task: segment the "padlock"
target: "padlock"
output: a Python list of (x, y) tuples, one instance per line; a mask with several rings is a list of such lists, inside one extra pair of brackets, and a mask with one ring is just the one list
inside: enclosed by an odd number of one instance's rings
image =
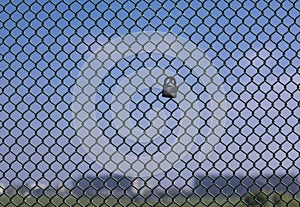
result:
[(165, 78), (163, 87), (162, 96), (163, 97), (172, 98), (176, 98), (178, 88), (176, 84), (176, 79), (173, 77), (168, 77), (166, 78)]

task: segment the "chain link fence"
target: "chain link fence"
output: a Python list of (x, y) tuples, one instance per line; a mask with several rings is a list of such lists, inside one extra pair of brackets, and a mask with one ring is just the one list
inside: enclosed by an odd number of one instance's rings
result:
[(300, 70), (300, 1), (294, 1), (129, 1), (13, 0), (1, 0), (0, 5), (0, 124), (0, 206), (240, 206), (299, 206), (300, 200), (300, 144), (299, 140), (300, 134)]

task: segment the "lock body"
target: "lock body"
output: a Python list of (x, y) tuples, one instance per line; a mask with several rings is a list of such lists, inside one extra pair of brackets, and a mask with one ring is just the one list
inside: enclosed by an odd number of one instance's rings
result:
[(162, 94), (163, 97), (170, 98), (176, 98), (177, 94), (178, 87), (177, 87), (175, 78), (173, 77), (167, 77), (164, 82)]

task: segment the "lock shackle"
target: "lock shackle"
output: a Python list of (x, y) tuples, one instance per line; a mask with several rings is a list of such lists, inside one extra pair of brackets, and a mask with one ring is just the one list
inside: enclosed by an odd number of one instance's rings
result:
[(176, 81), (177, 80), (173, 77), (166, 77), (164, 81), (164, 85), (170, 84), (174, 84), (172, 85), (177, 86)]

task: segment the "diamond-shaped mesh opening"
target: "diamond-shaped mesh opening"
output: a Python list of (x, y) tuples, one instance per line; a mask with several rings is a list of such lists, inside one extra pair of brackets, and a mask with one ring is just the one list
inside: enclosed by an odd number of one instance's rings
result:
[(300, 124), (300, 73), (299, 69), (300, 29), (300, 1), (216, 1), (99, 1), (36, 1), (32, 0), (18, 1), (1, 0), (0, 5), (0, 155), (0, 206), (299, 206), (300, 164)]

